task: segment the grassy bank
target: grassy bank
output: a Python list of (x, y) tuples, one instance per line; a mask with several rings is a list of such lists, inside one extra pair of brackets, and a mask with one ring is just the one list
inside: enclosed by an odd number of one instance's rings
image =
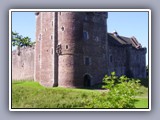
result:
[[(78, 89), (66, 88), (58, 88), (60, 87), (52, 88), (47, 88), (43, 87), (36, 82), (30, 81), (14, 81), (12, 84), (12, 108), (104, 108), (106, 107), (102, 105), (104, 104), (106, 100), (105, 95), (106, 97), (107, 93), (106, 91), (104, 92), (97, 90)], [(147, 89), (143, 87), (142, 86), (143, 95), (141, 96), (137, 96), (136, 108), (147, 108), (148, 106)]]

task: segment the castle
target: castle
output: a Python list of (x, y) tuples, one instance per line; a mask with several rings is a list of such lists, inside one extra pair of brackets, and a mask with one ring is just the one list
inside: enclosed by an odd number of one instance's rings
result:
[(36, 45), (32, 48), (22, 48), (20, 57), (17, 55), (15, 50), (12, 54), (12, 79), (33, 79), (41, 84), (45, 86), (51, 87), (55, 86), (66, 87), (89, 87), (96, 84), (101, 83), (103, 78), (105, 74), (109, 74), (114, 70), (118, 76), (125, 74), (130, 77), (139, 78), (146, 78), (146, 61), (145, 57), (146, 53), (146, 48), (142, 47), (135, 37), (131, 37), (131, 38), (120, 36), (116, 31), (112, 33), (107, 33), (107, 24), (108, 12), (36, 12)]

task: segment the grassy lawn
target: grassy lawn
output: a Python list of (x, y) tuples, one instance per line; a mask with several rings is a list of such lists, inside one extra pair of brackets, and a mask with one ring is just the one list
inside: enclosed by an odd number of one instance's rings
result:
[[(30, 81), (13, 81), (12, 84), (12, 108), (106, 108), (103, 106), (103, 102), (104, 104), (106, 100), (105, 97), (107, 94), (107, 92), (101, 92), (97, 90), (78, 89), (68, 88), (61, 88), (57, 87), (53, 88), (47, 88), (43, 87), (36, 82)], [(148, 89), (144, 87), (142, 87), (143, 94), (141, 96), (137, 96), (137, 100), (136, 105), (135, 103), (136, 108), (147, 108), (148, 106), (148, 100), (147, 96), (148, 92), (147, 91)]]
[(138, 108), (148, 108), (148, 98), (138, 98), (138, 100), (135, 105), (137, 109)]
[(140, 89), (141, 89), (142, 93), (141, 95), (136, 97), (138, 101), (137, 101), (135, 105), (137, 109), (138, 108), (145, 108), (143, 107), (148, 108), (148, 88), (142, 86)]

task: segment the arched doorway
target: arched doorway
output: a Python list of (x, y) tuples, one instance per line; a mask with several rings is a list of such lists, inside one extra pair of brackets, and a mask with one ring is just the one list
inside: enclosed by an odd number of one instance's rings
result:
[(86, 74), (83, 78), (84, 82), (84, 87), (88, 88), (89, 87), (91, 86), (91, 79), (90, 75)]

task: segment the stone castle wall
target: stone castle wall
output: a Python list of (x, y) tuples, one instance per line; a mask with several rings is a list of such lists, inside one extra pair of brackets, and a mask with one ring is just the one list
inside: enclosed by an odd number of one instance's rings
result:
[(109, 74), (114, 71), (117, 73), (115, 74), (119, 76), (123, 75), (127, 75), (128, 77), (141, 78), (146, 78), (146, 67), (145, 69), (146, 63), (145, 55), (146, 53), (146, 48), (136, 49), (131, 46), (121, 47), (113, 46), (109, 46), (109, 52), (108, 56), (109, 60), (108, 69), (108, 74)]
[(105, 66), (108, 68), (108, 74), (109, 74), (114, 71), (116, 72), (116, 75), (121, 76), (121, 75), (125, 75), (126, 74), (127, 60), (127, 56), (128, 58), (126, 51), (127, 51), (127, 47), (110, 46), (109, 46), (109, 50), (108, 59), (109, 57), (108, 61), (109, 59), (108, 65)]
[(108, 37), (106, 36), (107, 30), (107, 25), (106, 21), (108, 17), (106, 13), (94, 13), (62, 12), (36, 12), (36, 44), (34, 47), (20, 48), (20, 55), (18, 55), (18, 50), (12, 51), (12, 80), (23, 80), (25, 79), (30, 80), (34, 80), (40, 83), (41, 85), (49, 87), (57, 86), (64, 87), (88, 87), (102, 82), (102, 78), (103, 78), (105, 74), (109, 74), (114, 71), (116, 72), (118, 76), (129, 73), (134, 77), (145, 78), (146, 73), (145, 70), (145, 54), (146, 50), (142, 49), (138, 50), (132, 47), (124, 47), (112, 46), (108, 44)]
[(18, 49), (13, 51), (12, 52), (12, 80), (33, 80), (34, 78), (34, 47), (29, 47), (25, 48), (21, 48), (20, 50), (20, 54), (18, 54)]
[(130, 77), (139, 78), (146, 78), (146, 60), (145, 56), (146, 52), (146, 48), (142, 48), (139, 50), (138, 50), (134, 48), (130, 47), (128, 51), (129, 53), (129, 61), (128, 59), (129, 65), (129, 69)]

